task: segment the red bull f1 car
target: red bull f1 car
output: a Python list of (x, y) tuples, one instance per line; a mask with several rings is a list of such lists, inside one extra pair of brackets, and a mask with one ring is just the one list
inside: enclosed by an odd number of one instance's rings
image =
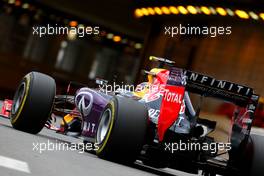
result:
[[(56, 95), (56, 84), (53, 78), (45, 74), (37, 72), (31, 72), (22, 79), (15, 93), (10, 118), (12, 126), (16, 129), (35, 134), (40, 132), (52, 115), (57, 114), (66, 114), (64, 121), (65, 130), (78, 132), (85, 142), (96, 144), (96, 155), (101, 158), (127, 164), (133, 163), (137, 160), (141, 160), (143, 164), (158, 168), (168, 167), (191, 173), (197, 173), (201, 169), (204, 175), (231, 175), (264, 176), (264, 168), (262, 162), (264, 158), (263, 146), (264, 140), (262, 136), (250, 134), (259, 97), (250, 87), (223, 80), (219, 80), (209, 76), (191, 71), (175, 67), (174, 62), (167, 59), (156, 57), (150, 57), (150, 59), (159, 63), (158, 67), (145, 72), (149, 81), (139, 84), (134, 91), (120, 90), (109, 92), (106, 88), (107, 81), (99, 80), (99, 88), (91, 88), (84, 86), (75, 91), (75, 95)], [(232, 125), (228, 144), (221, 144), (208, 134), (215, 130), (217, 122), (200, 117), (200, 107), (194, 108), (190, 94), (197, 94), (202, 99), (209, 97), (231, 102), (238, 107), (233, 116)], [(244, 113), (239, 113), (239, 108), (245, 109)], [(222, 155), (228, 155), (222, 159)]]

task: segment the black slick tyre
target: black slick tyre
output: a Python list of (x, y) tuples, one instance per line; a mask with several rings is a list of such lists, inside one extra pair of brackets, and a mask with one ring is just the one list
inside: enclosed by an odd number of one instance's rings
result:
[(10, 120), (12, 125), (15, 129), (34, 134), (36, 134), (41, 131), (45, 124), (51, 113), (56, 92), (56, 84), (54, 79), (47, 75), (37, 72), (30, 72), (23, 78), (18, 87), (16, 91), (14, 96), (12, 108), (10, 116)]
[(147, 128), (147, 119), (148, 115), (146, 107), (142, 104), (136, 101), (126, 98), (117, 96), (110, 102), (102, 113), (97, 132), (96, 137), (96, 143), (98, 143), (98, 149), (96, 152), (97, 156), (104, 159), (130, 164), (134, 162), (139, 154), (145, 141), (146, 132)]

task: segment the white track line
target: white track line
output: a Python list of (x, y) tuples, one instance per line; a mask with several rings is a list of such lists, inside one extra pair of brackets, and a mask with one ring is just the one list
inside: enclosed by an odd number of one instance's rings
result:
[(0, 155), (0, 166), (15, 170), (27, 173), (30, 173), (30, 171), (29, 167), (27, 163), (23, 161), (21, 161), (14, 159), (6, 157)]

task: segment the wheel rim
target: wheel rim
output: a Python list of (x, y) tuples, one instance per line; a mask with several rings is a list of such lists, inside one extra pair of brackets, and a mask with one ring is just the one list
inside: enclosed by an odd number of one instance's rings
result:
[(112, 118), (112, 114), (110, 108), (107, 108), (104, 112), (101, 118), (98, 128), (97, 135), (96, 134), (97, 141), (100, 145), (104, 140), (109, 129)]
[(26, 87), (24, 82), (21, 84), (20, 85), (14, 97), (12, 110), (12, 114), (16, 114), (22, 102), (24, 95), (25, 97), (25, 93)]

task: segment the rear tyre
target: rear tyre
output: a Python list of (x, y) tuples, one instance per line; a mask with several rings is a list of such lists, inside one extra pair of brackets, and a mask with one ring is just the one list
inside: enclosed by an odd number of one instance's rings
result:
[(36, 134), (41, 131), (49, 117), (52, 109), (56, 91), (56, 84), (53, 78), (47, 75), (37, 72), (31, 72), (25, 76), (22, 80), (17, 89), (14, 96), (13, 103), (10, 116), (11, 123), (14, 128), (18, 130), (24, 131), (29, 133)]
[(147, 110), (144, 105), (136, 101), (129, 99), (121, 97), (115, 97), (107, 106), (103, 112), (100, 120), (96, 136), (96, 143), (98, 143), (98, 149), (96, 152), (97, 156), (104, 159), (130, 164), (134, 162), (139, 154), (143, 146), (145, 139), (147, 127), (147, 119), (148, 115)]
[(252, 154), (251, 167), (250, 172), (250, 176), (264, 176), (264, 166), (263, 168), (264, 154), (263, 150), (264, 142), (264, 136), (257, 135), (253, 134), (252, 133), (250, 138), (252, 142), (252, 147), (253, 151)]
[(263, 165), (264, 157), (263, 149), (264, 143), (264, 136), (257, 135), (255, 134), (251, 134), (248, 139), (246, 143), (242, 145), (244, 147), (242, 147), (237, 151), (235, 152), (239, 153), (235, 155), (236, 157), (232, 163), (231, 162), (231, 167), (234, 166), (240, 172), (233, 172), (225, 175), (232, 176), (263, 176), (264, 174), (264, 169)]

